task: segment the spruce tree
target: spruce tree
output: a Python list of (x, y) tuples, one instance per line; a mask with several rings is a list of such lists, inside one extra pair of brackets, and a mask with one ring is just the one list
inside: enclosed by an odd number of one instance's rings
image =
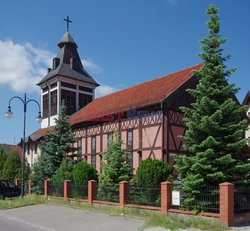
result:
[(99, 177), (100, 185), (98, 191), (98, 196), (103, 200), (112, 200), (116, 201), (119, 195), (119, 182), (124, 180), (129, 181), (132, 177), (132, 167), (128, 164), (127, 151), (124, 149), (122, 149), (122, 141), (118, 132), (114, 132), (114, 140), (109, 140), (107, 149), (104, 153), (104, 160), (102, 163), (102, 172)]
[[(183, 137), (185, 149), (192, 155), (188, 156), (175, 156), (178, 170), (183, 181), (183, 187), (186, 192), (184, 203), (185, 206), (191, 208), (197, 207), (199, 198), (206, 187), (212, 184), (218, 185), (219, 183), (227, 181), (232, 182), (249, 182), (250, 164), (241, 156), (241, 149), (247, 144), (244, 135), (247, 128), (247, 122), (244, 118), (244, 108), (240, 105), (235, 96), (239, 89), (233, 84), (228, 84), (227, 79), (236, 69), (226, 69), (225, 62), (230, 59), (230, 56), (223, 56), (221, 45), (225, 43), (225, 39), (221, 38), (220, 31), (220, 21), (218, 15), (218, 10), (212, 3), (206, 11), (210, 18), (208, 22), (208, 34), (201, 42), (203, 52), (199, 54), (203, 62), (203, 67), (199, 70), (194, 72), (198, 80), (198, 85), (193, 89), (187, 89), (195, 101), (188, 107), (183, 107), (184, 119), (187, 129), (186, 133)], [(241, 176), (245, 176), (243, 180)]]
[(61, 163), (63, 158), (72, 153), (77, 149), (73, 147), (74, 140), (75, 141), (73, 132), (71, 127), (69, 123), (69, 117), (66, 113), (66, 107), (63, 102), (63, 105), (61, 106), (58, 118), (56, 120), (55, 130), (46, 134), (43, 141), (41, 143), (42, 155), (44, 155), (43, 162), (44, 168), (44, 172), (46, 177), (51, 178), (59, 167)]

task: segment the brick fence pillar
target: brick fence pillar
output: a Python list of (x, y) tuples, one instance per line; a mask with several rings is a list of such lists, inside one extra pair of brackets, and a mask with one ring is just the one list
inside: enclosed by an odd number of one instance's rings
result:
[(91, 204), (93, 203), (93, 200), (95, 200), (96, 194), (96, 183), (98, 183), (94, 180), (90, 180), (89, 182), (88, 180), (88, 203)]
[(64, 183), (64, 201), (67, 201), (70, 194), (71, 181), (69, 180), (65, 180)]
[(28, 180), (28, 195), (31, 195), (31, 180)]
[(49, 196), (50, 192), (50, 188), (51, 182), (50, 180), (45, 180), (44, 183), (44, 194), (45, 196)]
[(126, 181), (123, 181), (119, 182), (119, 205), (123, 207), (126, 205), (127, 197), (128, 182)]
[(15, 185), (18, 186), (20, 185), (20, 179), (15, 179)]
[(234, 225), (234, 184), (227, 182), (223, 183), (222, 183), (218, 186), (220, 186), (220, 221), (225, 224), (225, 225), (230, 226)]
[(161, 212), (166, 213), (170, 209), (171, 201), (171, 190), (172, 184), (173, 183), (165, 181), (167, 182), (162, 182), (161, 185)]

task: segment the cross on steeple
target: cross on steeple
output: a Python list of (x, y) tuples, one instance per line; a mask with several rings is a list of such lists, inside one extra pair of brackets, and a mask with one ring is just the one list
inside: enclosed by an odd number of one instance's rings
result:
[(69, 17), (68, 15), (66, 19), (63, 20), (66, 21), (67, 25), (67, 31), (69, 31), (69, 23), (73, 23), (72, 22), (69, 18)]

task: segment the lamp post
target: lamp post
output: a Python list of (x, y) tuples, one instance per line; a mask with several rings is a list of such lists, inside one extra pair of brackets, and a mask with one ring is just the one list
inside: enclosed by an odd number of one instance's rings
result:
[(37, 121), (37, 122), (41, 123), (42, 119), (41, 114), (41, 110), (40, 105), (36, 100), (32, 99), (27, 99), (26, 94), (26, 92), (23, 99), (20, 97), (16, 96), (12, 97), (9, 101), (8, 109), (6, 113), (5, 112), (6, 117), (10, 119), (11, 118), (13, 114), (11, 110), (11, 103), (13, 99), (19, 99), (23, 104), (24, 119), (23, 122), (23, 135), (22, 160), (22, 168), (21, 185), (21, 195), (23, 198), (24, 194), (24, 181), (25, 163), (25, 155), (26, 147), (25, 140), (26, 122), (26, 115), (27, 107), (28, 103), (33, 102), (37, 104), (39, 109), (38, 115), (36, 119)]

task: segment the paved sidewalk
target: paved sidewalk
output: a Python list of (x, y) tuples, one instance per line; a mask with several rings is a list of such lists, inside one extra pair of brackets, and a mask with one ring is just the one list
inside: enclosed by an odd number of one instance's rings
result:
[(77, 209), (60, 206), (48, 205), (34, 205), (36, 206), (31, 206), (7, 210), (0, 210), (0, 231), (70, 231), (78, 231), (82, 230), (91, 231), (134, 231), (142, 229), (144, 225), (143, 221), (132, 218), (123, 217), (119, 216), (114, 216), (102, 213), (94, 212), (86, 210)]

